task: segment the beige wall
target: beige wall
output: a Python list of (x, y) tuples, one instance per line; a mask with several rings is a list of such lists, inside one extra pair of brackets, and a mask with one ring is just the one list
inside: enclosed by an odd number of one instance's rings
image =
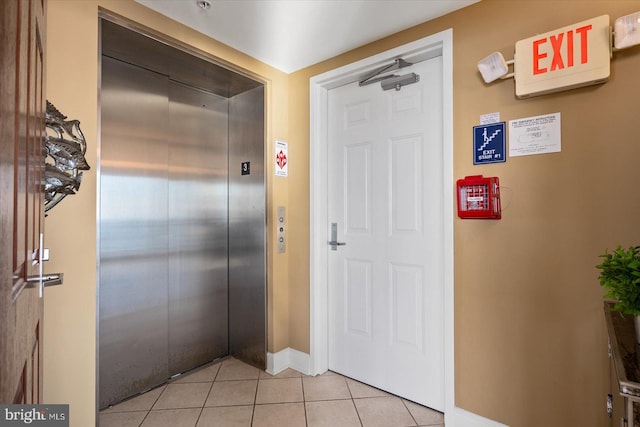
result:
[[(288, 140), (288, 75), (165, 18), (129, 0), (49, 0), (47, 15), (47, 97), (68, 117), (79, 120), (88, 143), (86, 157), (93, 170), (84, 173), (82, 185), (78, 194), (67, 198), (46, 217), (46, 245), (51, 248), (51, 260), (46, 267), (48, 272), (61, 271), (65, 273), (65, 285), (46, 290), (44, 348), (45, 353), (44, 378), (44, 401), (54, 403), (70, 403), (71, 427), (86, 427), (94, 424), (96, 383), (96, 179), (98, 160), (98, 10), (104, 9), (216, 56), (223, 62), (233, 64), (267, 84), (267, 153), (273, 153), (275, 139)], [(278, 351), (288, 346), (289, 337), (288, 298), (288, 254), (276, 254), (272, 243), (268, 249), (268, 351)], [(267, 173), (268, 234), (273, 235), (276, 206), (288, 204), (288, 180), (275, 179)], [(298, 149), (293, 140), (289, 149), (294, 156)], [(273, 162), (269, 155), (268, 170), (273, 171)]]
[[(268, 154), (275, 138), (289, 141), (290, 178), (268, 178), (269, 235), (277, 205), (288, 207), (288, 254), (278, 256), (270, 245), (268, 254), (269, 308), (269, 352), (289, 347), (309, 352), (309, 162), (309, 77), (449, 28), (454, 28), (454, 178), (477, 173), (499, 176), (503, 187), (503, 219), (499, 221), (455, 221), (455, 346), (456, 406), (514, 427), (609, 426), (604, 407), (609, 378), (600, 288), (597, 283), (597, 255), (617, 244), (637, 244), (640, 239), (640, 193), (634, 186), (639, 182), (640, 132), (636, 99), (640, 98), (640, 47), (615, 54), (608, 84), (525, 100), (515, 100), (513, 80), (484, 85), (477, 71), (475, 62), (496, 49), (510, 59), (516, 41), (603, 14), (617, 17), (640, 9), (637, 0), (566, 0), (544, 1), (485, 0), (468, 8), (418, 26), (288, 76), (156, 14), (128, 0), (49, 0), (47, 39), (47, 96), (66, 115), (79, 119), (89, 142), (88, 161), (94, 168), (85, 175), (80, 194), (67, 198), (46, 219), (46, 239), (53, 252), (48, 271), (65, 271), (65, 286), (48, 289), (45, 301), (45, 402), (71, 403), (72, 427), (92, 426), (95, 408), (96, 228), (97, 105), (98, 5), (245, 68), (268, 82)], [(481, 114), (499, 111), (503, 120), (562, 112), (562, 153), (512, 158), (501, 164), (473, 166), (471, 159), (472, 129)]]
[[(453, 28), (454, 68), (454, 177), (476, 174), (499, 177), (503, 190), (503, 220), (495, 221), (455, 220), (455, 374), (456, 406), (514, 427), (609, 426), (605, 405), (609, 376), (601, 292), (597, 280), (598, 255), (608, 246), (639, 244), (640, 192), (636, 185), (640, 182), (640, 111), (636, 103), (640, 93), (640, 48), (614, 54), (610, 81), (606, 84), (525, 100), (515, 100), (513, 80), (484, 85), (476, 67), (476, 62), (496, 49), (512, 59), (515, 41), (604, 14), (614, 18), (640, 10), (639, 1), (584, 1), (568, 0), (542, 1), (484, 0), (468, 8), (413, 28), (290, 75), (289, 132), (291, 140), (309, 142), (309, 77), (449, 28)], [(472, 126), (479, 124), (479, 115), (499, 111), (503, 120), (562, 112), (562, 153), (510, 158), (505, 163), (477, 166), (472, 163)], [(291, 290), (291, 321), (308, 327), (308, 287), (302, 286), (308, 276), (307, 252), (296, 270), (291, 270), (290, 285), (301, 284), (295, 293)], [(290, 200), (307, 200), (308, 180), (290, 184)], [(308, 352), (308, 335), (292, 333), (290, 346)]]

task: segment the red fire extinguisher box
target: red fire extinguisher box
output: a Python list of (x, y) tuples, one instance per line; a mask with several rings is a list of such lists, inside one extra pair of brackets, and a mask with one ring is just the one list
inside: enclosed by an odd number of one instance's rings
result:
[(467, 176), (463, 179), (457, 180), (457, 189), (458, 217), (465, 219), (501, 219), (500, 188), (498, 177), (484, 177), (480, 175)]

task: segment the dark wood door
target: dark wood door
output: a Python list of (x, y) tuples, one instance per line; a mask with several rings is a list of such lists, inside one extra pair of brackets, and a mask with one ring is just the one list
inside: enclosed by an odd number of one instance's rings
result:
[(0, 403), (39, 403), (41, 399), (42, 381), (41, 335), (43, 326), (42, 307), (38, 286), (33, 286), (28, 278), (38, 274), (40, 245), (43, 228), (43, 179), (45, 157), (43, 152), (45, 97), (44, 86), (45, 0), (2, 0), (0, 4), (0, 104)]

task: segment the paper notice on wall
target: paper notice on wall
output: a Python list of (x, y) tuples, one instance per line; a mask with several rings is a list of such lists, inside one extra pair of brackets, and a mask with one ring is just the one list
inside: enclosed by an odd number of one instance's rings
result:
[(484, 114), (480, 116), (480, 125), (483, 125), (496, 123), (500, 122), (500, 112), (494, 112), (492, 113)]
[(514, 120), (509, 120), (509, 157), (561, 152), (561, 113), (550, 114)]
[(275, 176), (286, 177), (288, 176), (288, 143), (283, 141), (275, 140)]

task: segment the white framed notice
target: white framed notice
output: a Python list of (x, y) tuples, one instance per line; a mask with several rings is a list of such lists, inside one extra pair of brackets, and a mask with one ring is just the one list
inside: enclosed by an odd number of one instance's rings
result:
[(286, 177), (288, 176), (288, 143), (280, 140), (275, 140), (275, 176)]
[(513, 120), (509, 120), (509, 157), (561, 152), (561, 112), (551, 114)]

